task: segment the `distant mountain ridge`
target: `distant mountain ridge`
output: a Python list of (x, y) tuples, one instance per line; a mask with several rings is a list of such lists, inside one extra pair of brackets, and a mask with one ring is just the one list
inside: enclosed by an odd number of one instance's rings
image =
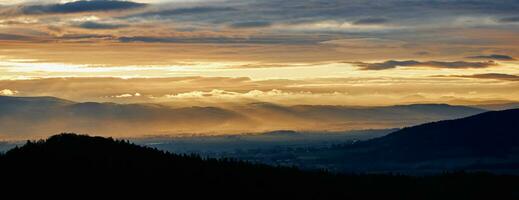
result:
[(264, 136), (300, 136), (301, 134), (296, 131), (290, 130), (276, 130), (278, 131), (274, 131), (263, 133), (261, 134)]
[(197, 107), (175, 108), (154, 104), (125, 104), (89, 102), (81, 103), (74, 102), (51, 97), (0, 97), (0, 106), (0, 135), (9, 138), (41, 138), (56, 132), (70, 131), (101, 134), (101, 135), (124, 136), (142, 135), (166, 132), (173, 127), (188, 132), (195, 128), (199, 129), (218, 128), (225, 130), (228, 126), (227, 121), (232, 121), (248, 125), (247, 118), (240, 114), (229, 110), (213, 107)]
[(49, 106), (51, 107), (68, 105), (76, 103), (75, 102), (57, 98), (53, 97), (18, 97), (0, 96), (0, 107), (2, 111), (6, 111), (14, 106), (17, 106), (25, 108), (30, 107), (40, 107)]
[[(252, 119), (258, 119), (261, 121), (265, 121), (272, 125), (276, 125), (280, 122), (286, 123), (294, 127), (306, 126), (310, 130), (320, 131), (324, 130), (333, 131), (352, 130), (397, 128), (425, 123), (434, 121), (459, 118), (481, 113), (487, 111), (483, 109), (464, 106), (455, 106), (444, 104), (423, 104), (369, 107), (321, 105), (305, 105), (285, 106), (269, 103), (259, 102), (237, 107), (231, 109), (243, 114)], [(282, 130), (286, 129), (295, 130), (300, 130), (282, 126), (275, 129)]]
[(510, 102), (506, 103), (499, 103), (501, 104), (496, 103), (492, 104), (487, 104), (475, 105), (472, 107), (475, 107), (488, 110), (497, 110), (495, 111), (502, 110), (515, 109), (519, 109), (519, 102)]
[(100, 135), (126, 137), (133, 137), (147, 135), (170, 135), (187, 133), (200, 134), (236, 134), (250, 132), (266, 132), (278, 130), (313, 131), (338, 131), (397, 128), (434, 121), (464, 117), (480, 113), (486, 111), (481, 109), (463, 106), (452, 106), (444, 104), (426, 104), (373, 107), (324, 106), (314, 105), (286, 106), (262, 102), (237, 106), (217, 107), (173, 107), (157, 104), (125, 104), (86, 102), (81, 103), (50, 97), (10, 97), (2, 96), (0, 100), (0, 139), (12, 138), (19, 139), (45, 137), (54, 133), (66, 131), (70, 132), (93, 133)]

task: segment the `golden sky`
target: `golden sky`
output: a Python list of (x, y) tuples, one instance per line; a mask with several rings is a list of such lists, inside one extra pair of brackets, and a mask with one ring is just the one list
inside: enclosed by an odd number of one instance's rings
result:
[(354, 105), (383, 105), (415, 103), (438, 103), (471, 104), (490, 102), (519, 101), (519, 30), (519, 2), (515, 0), (490, 1), (480, 0), (429, 0), (425, 1), (409, 0), (364, 1), (356, 0), (334, 1), (325, 0), (303, 1), (196, 0), (98, 1), (0, 1), (0, 95), (17, 96), (52, 96), (78, 101), (91, 101), (129, 103), (152, 103), (209, 105), (236, 102), (271, 102), (291, 105), (299, 104)]

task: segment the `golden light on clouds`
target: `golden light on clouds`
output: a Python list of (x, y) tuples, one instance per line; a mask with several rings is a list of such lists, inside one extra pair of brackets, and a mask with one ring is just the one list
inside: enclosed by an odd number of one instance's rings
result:
[[(304, 1), (291, 2), (263, 1), (175, 1), (171, 0), (123, 1), (47, 1), (36, 2), (21, 0), (17, 1), (0, 1), (0, 85), (4, 95), (40, 96), (44, 95), (61, 97), (77, 101), (108, 101), (124, 103), (142, 103), (193, 102), (198, 105), (234, 102), (273, 102), (285, 104), (369, 105), (413, 103), (467, 103), (491, 101), (518, 101), (519, 49), (519, 25), (515, 20), (517, 6), (508, 2), (483, 2), (467, 5), (463, 2), (446, 1), (441, 5), (390, 0), (378, 3), (375, 7), (371, 3)], [(489, 7), (494, 8), (496, 12), (486, 12)], [(103, 88), (107, 84), (111, 85), (110, 89)]]

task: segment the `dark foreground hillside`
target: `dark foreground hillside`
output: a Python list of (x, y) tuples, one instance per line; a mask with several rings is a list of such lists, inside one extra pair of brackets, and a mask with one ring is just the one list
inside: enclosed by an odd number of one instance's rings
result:
[(23, 188), (34, 186), (41, 188), (57, 184), (61, 187), (73, 188), (95, 192), (92, 187), (98, 188), (102, 186), (109, 189), (124, 188), (119, 192), (127, 194), (145, 193), (151, 196), (166, 194), (172, 195), (187, 194), (194, 196), (217, 196), (251, 198), (273, 198), (282, 196), (294, 199), (323, 199), (335, 197), (348, 198), (373, 198), (377, 197), (407, 199), (422, 199), (455, 198), (470, 199), (486, 197), (491, 198), (508, 198), (519, 197), (519, 178), (514, 176), (498, 176), (481, 173), (465, 174), (461, 173), (427, 177), (416, 177), (381, 175), (335, 175), (319, 172), (305, 172), (290, 168), (272, 167), (227, 160), (205, 160), (195, 156), (176, 155), (111, 139), (70, 134), (63, 134), (51, 137), (45, 141), (29, 142), (24, 146), (10, 150), (4, 155), (0, 156), (0, 166), (4, 183), (14, 180), (23, 181)]
[(382, 137), (356, 143), (352, 145), (345, 145), (308, 153), (302, 155), (302, 159), (295, 160), (294, 163), (300, 163), (299, 166), (311, 166), (324, 167), (342, 172), (393, 172), (419, 174), (438, 173), (444, 171), (491, 171), (496, 173), (519, 174), (519, 109), (488, 112), (460, 119), (434, 122), (402, 129)]

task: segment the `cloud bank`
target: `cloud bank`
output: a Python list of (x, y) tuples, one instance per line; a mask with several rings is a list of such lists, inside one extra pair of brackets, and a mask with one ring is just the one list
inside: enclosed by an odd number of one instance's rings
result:
[(512, 61), (516, 59), (512, 57), (507, 55), (491, 54), (493, 55), (482, 55), (470, 56), (466, 58), (473, 59), (486, 59), (495, 60)]
[(145, 4), (132, 2), (130, 1), (103, 0), (102, 0), (83, 0), (77, 1), (55, 4), (35, 5), (31, 5), (21, 6), (18, 11), (22, 14), (30, 15), (39, 14), (66, 14), (88, 12), (102, 12), (141, 8), (147, 5)]
[(482, 74), (464, 75), (451, 75), (446, 77), (456, 77), (465, 78), (484, 79), (503, 80), (506, 81), (519, 81), (519, 76), (517, 75), (506, 74), (496, 73), (485, 73), (487, 74)]
[(351, 63), (363, 70), (383, 70), (392, 69), (400, 67), (427, 67), (436, 68), (459, 69), (482, 68), (492, 67), (498, 64), (492, 61), (484, 62), (476, 62), (456, 61), (452, 62), (444, 61), (420, 61), (410, 60), (402, 61), (390, 60), (380, 63), (373, 63), (355, 62)]

